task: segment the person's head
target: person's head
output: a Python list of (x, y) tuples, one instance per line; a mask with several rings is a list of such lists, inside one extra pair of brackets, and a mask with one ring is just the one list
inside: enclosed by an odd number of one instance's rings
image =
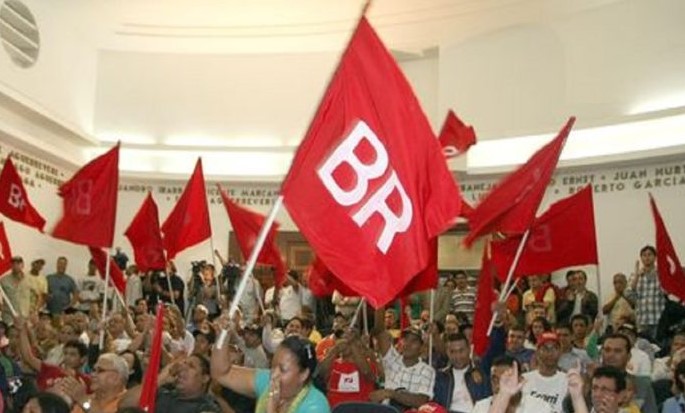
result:
[(251, 348), (256, 348), (261, 344), (261, 340), (262, 330), (260, 326), (256, 324), (252, 324), (245, 327), (243, 331), (243, 338), (245, 342), (246, 347)]
[(207, 320), (209, 313), (209, 311), (206, 306), (202, 305), (203, 304), (200, 304), (196, 305), (193, 311), (193, 321), (197, 326), (206, 320)]
[(140, 298), (135, 301), (135, 314), (147, 314), (149, 311), (148, 304), (145, 298)]
[(555, 331), (559, 340), (560, 347), (562, 354), (571, 351), (573, 346), (572, 341), (572, 329), (570, 323), (566, 322), (561, 322), (555, 327)]
[(469, 323), (462, 323), (459, 327), (459, 333), (464, 335), (470, 343), (472, 342), (473, 332), (473, 325)]
[(547, 319), (543, 317), (537, 317), (531, 322), (530, 329), (530, 334), (529, 338), (533, 343), (537, 343), (537, 338), (543, 333), (551, 330), (551, 326)]
[(507, 349), (510, 351), (518, 351), (522, 349), (524, 345), (526, 332), (523, 326), (517, 324), (510, 327), (507, 337)]
[(576, 270), (570, 270), (566, 272), (565, 277), (567, 284), (568, 287), (572, 289), (573, 289), (573, 285), (574, 281), (573, 279)]
[(471, 361), (470, 354), (470, 347), (468, 339), (462, 334), (450, 334), (446, 336), (447, 351), (447, 355), (453, 368), (462, 369), (469, 365)]
[(456, 281), (452, 278), (448, 278), (444, 283), (444, 285), (447, 289), (452, 290), (454, 290), (456, 287)]
[(62, 274), (66, 273), (67, 266), (68, 262), (67, 258), (63, 256), (62, 256), (57, 259), (56, 266), (56, 271), (58, 274)]
[(528, 282), (530, 288), (534, 290), (542, 286), (544, 280), (543, 276), (537, 275), (533, 276), (531, 276), (527, 278)]
[(129, 373), (127, 387), (131, 387), (141, 383), (143, 378), (142, 364), (140, 359), (137, 354), (133, 351), (129, 350), (125, 350), (119, 354), (126, 362), (128, 367)]
[(578, 340), (582, 340), (587, 336), (589, 323), (587, 316), (581, 314), (577, 314), (571, 317), (571, 325), (573, 333), (574, 339)]
[(606, 366), (612, 366), (624, 371), (626, 368), (631, 356), (631, 344), (629, 339), (625, 335), (616, 333), (606, 337), (603, 344), (601, 353), (602, 357), (602, 364)]
[(213, 282), (215, 275), (215, 269), (214, 265), (210, 264), (205, 264), (202, 269), (202, 276), (205, 282)]
[(518, 361), (513, 357), (506, 355), (501, 355), (493, 360), (491, 368), (491, 385), (493, 394), (497, 394), (499, 391), (499, 383), (500, 379), (505, 372), (513, 368), (516, 366), (520, 379), (522, 372), (521, 366)]
[(45, 260), (41, 258), (42, 259), (37, 259), (31, 262), (31, 273), (35, 274), (39, 274), (41, 272), (45, 265)]
[(430, 321), (430, 311), (428, 310), (422, 310), (420, 316), (421, 321), (424, 323), (426, 323)]
[(332, 330), (336, 338), (340, 338), (344, 332), (348, 325), (348, 321), (342, 313), (339, 312), (335, 314), (333, 321)]
[(462, 290), (466, 289), (468, 286), (468, 277), (465, 271), (457, 271), (455, 274), (454, 278), (456, 285), (457, 289)]
[(11, 258), (11, 269), (12, 273), (23, 273), (24, 269), (24, 261), (22, 257), (20, 256), (15, 256)]
[(126, 268), (125, 274), (129, 277), (136, 275), (138, 275), (139, 271), (139, 270), (137, 266), (138, 265), (132, 264)]
[(308, 340), (295, 336), (289, 336), (278, 346), (271, 363), (271, 371), (272, 379), (279, 381), (281, 398), (290, 399), (296, 396), (303, 387), (311, 381), (317, 365), (317, 361), (314, 347)]
[(670, 352), (671, 356), (680, 350), (684, 348), (685, 348), (685, 330), (683, 329), (676, 331), (674, 334), (673, 340), (672, 340)]
[(48, 392), (39, 392), (30, 398), (23, 408), (21, 413), (68, 413), (72, 410), (64, 399), (56, 394)]
[(638, 337), (637, 329), (634, 324), (630, 323), (623, 323), (617, 330), (617, 332), (627, 337), (630, 341), (631, 347), (635, 345)]
[(195, 343), (193, 353), (208, 356), (210, 355), (212, 345), (215, 341), (215, 336), (214, 332), (210, 330), (206, 332), (201, 331), (197, 331), (193, 334), (195, 338)]
[(81, 312), (78, 312), (73, 315), (72, 319), (72, 323), (76, 329), (76, 334), (80, 334), (88, 329), (89, 319), (85, 313)]
[(301, 336), (303, 331), (303, 323), (301, 318), (297, 317), (294, 317), (287, 322), (285, 329), (285, 335), (288, 336), (294, 335)]
[(117, 354), (111, 353), (101, 354), (93, 368), (91, 387), (94, 392), (112, 392), (121, 391), (126, 388), (129, 378), (129, 368), (125, 359)]
[(384, 320), (385, 328), (387, 329), (391, 329), (395, 328), (396, 320), (396, 316), (395, 311), (391, 309), (386, 309), (384, 315)]
[(574, 286), (576, 290), (581, 290), (579, 291), (585, 290), (587, 282), (587, 274), (582, 270), (578, 270), (574, 272), (573, 279)]
[(612, 366), (601, 366), (596, 368), (592, 377), (591, 386), (591, 395), (592, 403), (596, 411), (603, 412), (618, 412), (618, 408), (624, 393), (627, 388), (627, 376), (625, 371)]
[(613, 277), (613, 281), (614, 291), (618, 294), (623, 294), (627, 287), (627, 278), (625, 274), (621, 273), (616, 273)]
[(445, 324), (444, 322), (445, 330), (446, 334), (451, 334), (458, 333), (459, 331), (459, 323), (457, 318), (455, 314), (450, 313), (445, 316)]
[(202, 355), (194, 354), (189, 357), (181, 361), (181, 367), (178, 374), (176, 375), (175, 386), (178, 391), (181, 398), (190, 398), (197, 397), (207, 392), (208, 387), (211, 380), (210, 373), (210, 364), (208, 359)]
[(413, 328), (408, 328), (402, 331), (403, 347), (403, 357), (409, 360), (418, 359), (421, 355), (423, 344), (424, 344), (423, 337), (421, 330), (411, 327)]
[(60, 329), (58, 335), (58, 341), (63, 344), (68, 342), (74, 340), (78, 339), (78, 335), (75, 326), (70, 323), (65, 323)]
[(63, 363), (65, 367), (76, 370), (78, 371), (87, 361), (88, 350), (84, 343), (76, 339), (68, 341), (64, 344), (63, 355)]
[(301, 335), (304, 338), (308, 338), (313, 331), (314, 329), (314, 322), (311, 317), (307, 316), (303, 316), (301, 319), (302, 326)]
[(111, 315), (109, 320), (107, 323), (107, 328), (111, 335), (115, 338), (119, 338), (125, 330), (125, 321), (121, 314), (116, 313)]
[(647, 246), (642, 247), (640, 251), (640, 259), (644, 267), (649, 268), (653, 267), (655, 262), (656, 256), (656, 248), (650, 245), (645, 245)]
[(548, 370), (556, 370), (561, 354), (561, 348), (558, 336), (554, 332), (548, 331), (540, 335), (537, 341), (537, 347), (535, 356), (540, 368)]

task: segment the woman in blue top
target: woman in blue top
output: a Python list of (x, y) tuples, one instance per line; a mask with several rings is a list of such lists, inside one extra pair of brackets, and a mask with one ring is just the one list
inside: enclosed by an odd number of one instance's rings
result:
[(680, 413), (685, 411), (685, 398), (684, 394), (685, 390), (685, 360), (678, 363), (673, 370), (673, 379), (674, 385), (673, 387), (675, 395), (664, 402), (662, 409), (662, 413)]
[(330, 408), (326, 398), (312, 383), (312, 376), (316, 368), (317, 362), (315, 351), (311, 342), (296, 336), (291, 336), (282, 341), (274, 355), (271, 365), (271, 370), (247, 368), (240, 366), (232, 366), (229, 359), (228, 350), (229, 346), (225, 346), (221, 349), (214, 348), (211, 357), (211, 368), (212, 378), (223, 386), (248, 397), (257, 397), (256, 413), (330, 413)]

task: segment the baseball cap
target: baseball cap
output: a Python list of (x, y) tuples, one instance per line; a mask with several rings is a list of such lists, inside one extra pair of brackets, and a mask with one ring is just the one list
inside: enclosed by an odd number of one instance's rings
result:
[(11, 262), (14, 263), (22, 263), (24, 262), (22, 257), (20, 256), (14, 256), (11, 258)]
[(422, 405), (417, 409), (408, 410), (407, 413), (448, 413), (445, 407), (435, 402), (430, 402)]
[(548, 343), (560, 344), (559, 343), (559, 338), (557, 334), (553, 332), (543, 332), (537, 340), (537, 348), (539, 348)]
[(401, 335), (403, 338), (409, 335), (412, 335), (418, 338), (423, 342), (423, 335), (422, 331), (414, 327), (410, 327), (403, 330)]
[(624, 323), (618, 328), (618, 332), (622, 331), (620, 330), (625, 330), (634, 334), (637, 335), (637, 329), (635, 325), (631, 323)]

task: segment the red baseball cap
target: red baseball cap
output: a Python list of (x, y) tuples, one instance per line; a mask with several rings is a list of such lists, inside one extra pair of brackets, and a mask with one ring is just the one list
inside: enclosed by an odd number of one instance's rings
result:
[(544, 345), (548, 343), (560, 344), (559, 343), (559, 338), (557, 334), (553, 332), (544, 332), (538, 337), (537, 342), (537, 348), (539, 348)]

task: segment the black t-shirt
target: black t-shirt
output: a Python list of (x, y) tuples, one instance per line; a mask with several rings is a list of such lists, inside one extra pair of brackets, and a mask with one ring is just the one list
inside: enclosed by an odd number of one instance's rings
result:
[(200, 397), (191, 399), (182, 399), (174, 387), (165, 386), (158, 389), (155, 408), (155, 413), (199, 413), (210, 412), (221, 413), (222, 411), (218, 403), (212, 395), (206, 394)]
[[(176, 274), (172, 274), (170, 278), (170, 284), (173, 291), (179, 291), (179, 298), (175, 299), (175, 303), (180, 309), (181, 313), (185, 315), (185, 307), (184, 296), (185, 284), (183, 280)], [(164, 274), (154, 275), (152, 282), (160, 286), (161, 290), (167, 292), (169, 291), (169, 282), (167, 278)], [(171, 299), (160, 294), (158, 299), (165, 303), (172, 303)]]

